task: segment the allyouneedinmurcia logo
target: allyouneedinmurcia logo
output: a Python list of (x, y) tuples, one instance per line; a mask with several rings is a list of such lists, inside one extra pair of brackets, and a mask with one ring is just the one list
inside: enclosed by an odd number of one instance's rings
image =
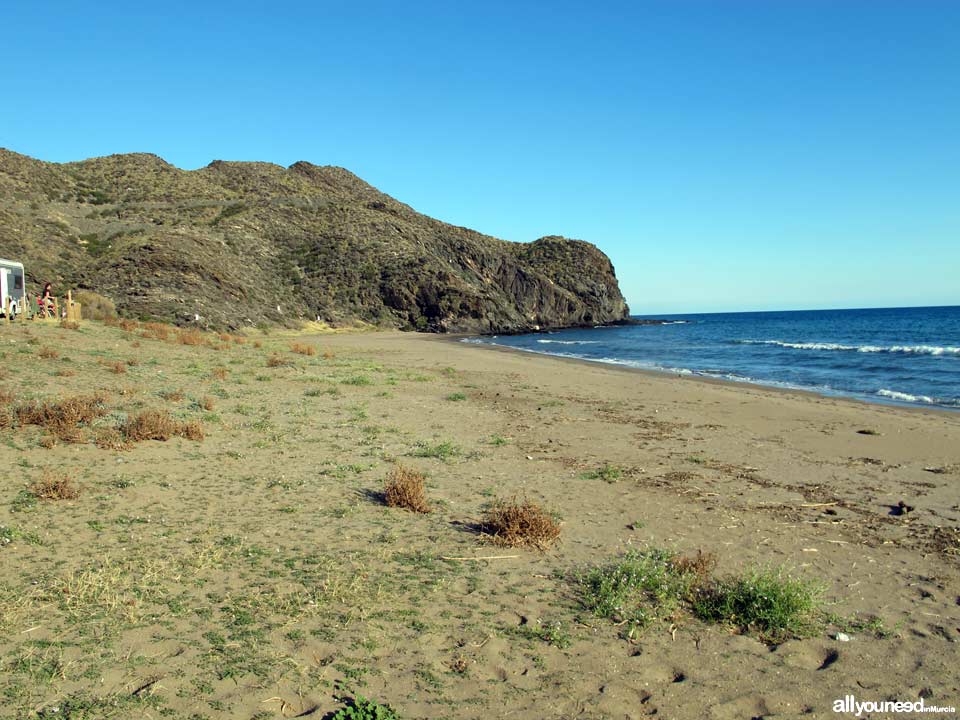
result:
[(955, 706), (945, 706), (927, 705), (923, 697), (916, 701), (859, 701), (852, 695), (848, 695), (843, 698), (835, 700), (833, 704), (833, 713), (850, 713), (859, 718), (865, 713), (875, 713), (879, 712), (888, 713), (956, 713)]

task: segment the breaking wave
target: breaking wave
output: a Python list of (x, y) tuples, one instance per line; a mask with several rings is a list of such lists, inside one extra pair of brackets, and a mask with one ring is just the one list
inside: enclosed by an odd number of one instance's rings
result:
[(944, 356), (960, 356), (960, 347), (952, 346), (917, 345), (898, 345), (886, 346), (864, 345), (847, 345), (835, 343), (805, 342), (787, 342), (779, 340), (734, 340), (737, 344), (760, 345), (767, 345), (802, 350), (827, 351), (844, 351), (866, 353), (881, 353)]

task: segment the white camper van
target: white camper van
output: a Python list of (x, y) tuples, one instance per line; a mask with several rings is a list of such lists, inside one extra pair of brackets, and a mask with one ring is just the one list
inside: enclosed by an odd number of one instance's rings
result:
[(10, 304), (10, 315), (14, 316), (26, 311), (27, 306), (25, 284), (24, 268), (21, 263), (0, 259), (0, 316), (6, 316), (8, 299)]

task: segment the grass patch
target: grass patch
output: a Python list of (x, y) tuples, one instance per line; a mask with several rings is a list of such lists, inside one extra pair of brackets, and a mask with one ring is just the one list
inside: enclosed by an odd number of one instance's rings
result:
[(677, 553), (657, 548), (642, 551), (631, 551), (615, 562), (592, 569), (578, 578), (586, 609), (596, 616), (632, 626), (630, 632), (637, 628), (645, 628), (657, 620), (674, 619), (689, 599), (696, 585), (703, 582), (703, 573), (696, 570), (689, 564), (681, 561)]
[(445, 460), (460, 454), (460, 449), (455, 445), (448, 441), (437, 443), (438, 444), (419, 443), (417, 447), (412, 453), (415, 457), (434, 458)]
[(821, 627), (823, 622), (823, 590), (820, 585), (807, 580), (790, 577), (783, 569), (755, 569), (744, 575), (717, 579), (712, 575), (716, 559), (710, 554), (700, 553), (692, 557), (685, 557), (669, 550), (651, 548), (641, 551), (632, 551), (612, 563), (592, 569), (577, 576), (585, 608), (593, 614), (630, 627), (627, 637), (657, 621), (678, 621), (685, 615), (691, 615), (705, 622), (734, 626), (746, 632), (754, 632), (767, 642), (779, 642), (792, 637), (808, 637)]
[(445, 397), (449, 401), (463, 401), (467, 399), (467, 395), (461, 392), (456, 392)]
[(419, 513), (429, 513), (431, 508), (426, 498), (424, 483), (424, 474), (398, 464), (390, 470), (386, 480), (384, 495), (384, 500), (388, 506), (404, 508)]
[(822, 625), (823, 587), (808, 580), (790, 577), (782, 568), (763, 568), (754, 570), (742, 577), (721, 579), (698, 591), (692, 604), (696, 615), (706, 621), (732, 625), (746, 631), (756, 631), (765, 639), (777, 641), (792, 637), (807, 637), (817, 632)]
[(546, 550), (558, 541), (561, 532), (559, 524), (538, 505), (530, 501), (513, 499), (509, 501), (501, 500), (494, 502), (487, 511), (480, 525), (480, 531), (492, 542), (498, 545), (509, 547), (529, 547), (541, 550)]
[(623, 475), (623, 470), (619, 467), (607, 464), (594, 470), (583, 473), (580, 477), (585, 480), (594, 480), (599, 479), (609, 483), (613, 483), (621, 479)]

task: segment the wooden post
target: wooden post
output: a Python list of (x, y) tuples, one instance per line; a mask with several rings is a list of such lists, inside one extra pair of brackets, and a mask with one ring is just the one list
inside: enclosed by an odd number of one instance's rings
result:
[(64, 318), (68, 321), (73, 320), (73, 309), (72, 294), (72, 290), (68, 289), (67, 294), (66, 317)]

